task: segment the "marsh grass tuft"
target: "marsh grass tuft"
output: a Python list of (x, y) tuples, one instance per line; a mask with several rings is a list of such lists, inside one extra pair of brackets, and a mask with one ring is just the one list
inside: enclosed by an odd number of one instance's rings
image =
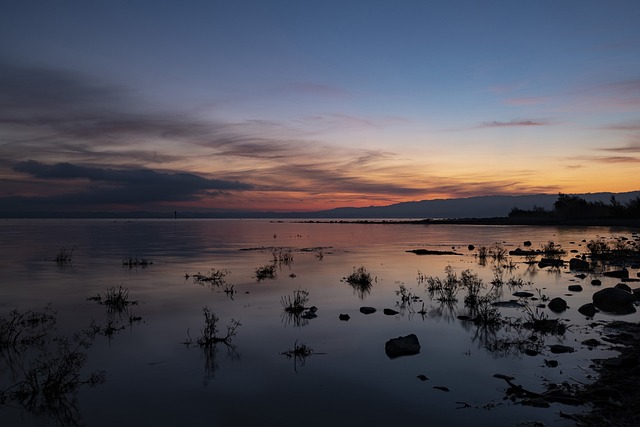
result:
[(370, 294), (372, 286), (372, 279), (371, 275), (364, 266), (357, 268), (353, 267), (353, 272), (348, 276), (340, 280), (343, 281), (350, 285), (358, 295), (360, 299), (364, 299), (366, 295)]
[(256, 268), (254, 277), (260, 282), (268, 279), (272, 280), (276, 278), (277, 274), (277, 265), (273, 263), (262, 266)]
[(226, 283), (226, 276), (231, 273), (228, 270), (211, 268), (207, 273), (203, 274), (199, 272), (193, 275), (194, 282), (202, 285), (207, 284), (216, 287), (223, 287)]
[(300, 314), (306, 309), (306, 305), (309, 300), (309, 292), (298, 288), (299, 289), (294, 290), (292, 295), (288, 295), (281, 297), (281, 303), (287, 313)]
[[(241, 324), (239, 320), (231, 319), (230, 323), (226, 326), (226, 331), (224, 335), (220, 335), (218, 330), (219, 318), (208, 306), (203, 307), (204, 325), (200, 335), (196, 340), (196, 344), (201, 347), (209, 347), (218, 343), (222, 343), (230, 345), (232, 338), (236, 335)], [(187, 330), (188, 339), (185, 342), (186, 346), (192, 344), (193, 342)]]

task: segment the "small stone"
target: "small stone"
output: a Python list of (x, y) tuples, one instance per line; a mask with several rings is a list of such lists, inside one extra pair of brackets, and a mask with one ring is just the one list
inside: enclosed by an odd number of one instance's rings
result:
[(339, 317), (340, 320), (343, 321), (348, 321), (350, 318), (349, 314), (340, 314)]
[(574, 292), (579, 292), (583, 290), (582, 286), (578, 284), (576, 285), (570, 285), (568, 286), (568, 290)]
[(597, 279), (595, 279), (591, 281), (591, 285), (596, 286), (601, 286), (602, 284), (601, 280)]
[(368, 315), (376, 312), (376, 308), (372, 307), (368, 307), (364, 306), (366, 307), (361, 307), (359, 311), (364, 314)]
[(557, 345), (550, 345), (548, 346), (550, 351), (555, 354), (570, 353), (575, 351), (574, 348), (569, 346), (556, 344)]
[(528, 348), (524, 350), (524, 353), (529, 356), (536, 356), (540, 353), (538, 351), (530, 348)]
[(550, 367), (557, 367), (559, 363), (555, 360), (550, 360), (546, 359), (544, 360), (545, 366)]
[(420, 374), (421, 375), (417, 375), (417, 378), (422, 381), (425, 381), (429, 379), (426, 375)]
[(399, 312), (395, 310), (386, 308), (382, 310), (385, 315), (394, 315), (399, 314)]
[(516, 291), (518, 292), (514, 292), (513, 295), (514, 296), (521, 298), (525, 298), (532, 297), (534, 294), (530, 292), (524, 291)]

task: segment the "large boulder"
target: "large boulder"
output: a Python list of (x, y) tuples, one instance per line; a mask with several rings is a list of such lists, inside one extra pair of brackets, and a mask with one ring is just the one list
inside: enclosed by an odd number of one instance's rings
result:
[(633, 294), (623, 289), (613, 287), (609, 287), (601, 290), (593, 294), (593, 303), (595, 307), (603, 311), (619, 314), (627, 314), (634, 313), (636, 310), (633, 304), (635, 297)]
[(559, 297), (557, 297), (548, 302), (548, 307), (549, 309), (556, 313), (564, 311), (567, 309), (567, 304), (565, 300)]
[(414, 333), (406, 336), (394, 338), (386, 342), (385, 347), (385, 351), (386, 355), (390, 358), (395, 358), (401, 356), (419, 354), (421, 347), (417, 337)]
[(569, 266), (570, 270), (583, 271), (588, 271), (590, 268), (590, 263), (587, 261), (577, 258), (572, 258), (571, 260), (570, 258)]

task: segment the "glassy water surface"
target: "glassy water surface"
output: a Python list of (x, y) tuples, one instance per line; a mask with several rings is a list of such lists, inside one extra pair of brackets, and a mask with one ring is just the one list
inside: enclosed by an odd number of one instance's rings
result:
[[(96, 324), (100, 329), (86, 355), (81, 375), (104, 370), (104, 382), (94, 387), (82, 386), (63, 404), (51, 408), (9, 400), (0, 406), (1, 425), (41, 425), (78, 424), (90, 426), (133, 425), (173, 426), (282, 425), (388, 425), (392, 423), (426, 423), (432, 425), (515, 425), (528, 420), (554, 425), (571, 425), (557, 414), (577, 409), (556, 404), (544, 409), (527, 407), (504, 400), (506, 384), (492, 375), (498, 373), (514, 376), (518, 384), (539, 391), (545, 381), (588, 381), (590, 359), (608, 352), (586, 350), (580, 343), (595, 334), (577, 308), (591, 300), (593, 278), (601, 279), (604, 288), (620, 281), (594, 272), (581, 279), (566, 267), (553, 269), (527, 265), (523, 257), (510, 257), (515, 268), (498, 271), (494, 262), (479, 263), (477, 247), (498, 244), (510, 251), (529, 241), (536, 250), (551, 240), (569, 252), (586, 253), (586, 242), (599, 236), (635, 238), (634, 230), (610, 228), (308, 223), (236, 220), (131, 220), (8, 220), (0, 223), (0, 272), (0, 316), (7, 316), (12, 309), (40, 311), (49, 304), (56, 314), (56, 327), (48, 335), (69, 337)], [(541, 312), (572, 325), (564, 335), (545, 335), (539, 356), (528, 356), (517, 350), (496, 345), (514, 331), (482, 328), (457, 317), (469, 313), (463, 304), (464, 292), (458, 291), (456, 304), (444, 304), (430, 297), (422, 277), (444, 277), (448, 265), (458, 277), (466, 269), (477, 275), (489, 289), (497, 274), (527, 282), (522, 289), (499, 288), (499, 301), (514, 300), (513, 291), (528, 290), (537, 296), (564, 297), (570, 308), (559, 315), (543, 308)], [(0, 379), (3, 390), (20, 381), (40, 350), (2, 348)], [(205, 306), (219, 317), (219, 333), (223, 335), (233, 318), (241, 323), (231, 341), (203, 347), (194, 342), (203, 331)], [(307, 319), (286, 315), (280, 299), (299, 289), (309, 292), (308, 306), (317, 306), (316, 318)], [(394, 337), (416, 334), (421, 345), (420, 354), (390, 359), (385, 353), (385, 342)], [(91, 298), (121, 286), (137, 304), (115, 311)], [(370, 287), (351, 287), (344, 278), (363, 266), (373, 279)], [(220, 287), (194, 281), (196, 273), (208, 273), (212, 268), (226, 273)], [(560, 342), (580, 350), (570, 354), (551, 354), (544, 346)], [(257, 281), (255, 269), (273, 264), (276, 256), (275, 277)], [(417, 249), (452, 251), (457, 255), (418, 255), (406, 251)], [(313, 351), (306, 357), (289, 357), (285, 354), (304, 344)], [(502, 317), (521, 318), (524, 308), (501, 308)], [(73, 251), (71, 262), (54, 262), (62, 247)], [(124, 258), (152, 261), (148, 266), (122, 266)], [(398, 292), (403, 288), (415, 298), (403, 303)], [(567, 292), (570, 284), (582, 284), (583, 292)], [(364, 305), (378, 309), (367, 316), (359, 311)], [(609, 320), (617, 317), (599, 312), (594, 320)], [(544, 359), (559, 361), (557, 368), (546, 367)], [(638, 321), (637, 313), (621, 317), (628, 321)], [(384, 308), (394, 309), (398, 314), (384, 315)], [(532, 310), (541, 301), (527, 301)], [(350, 315), (349, 321), (340, 320), (341, 313)]]

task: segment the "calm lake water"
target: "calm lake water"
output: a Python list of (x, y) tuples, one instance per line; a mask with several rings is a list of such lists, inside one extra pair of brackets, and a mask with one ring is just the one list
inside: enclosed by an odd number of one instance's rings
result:
[[(546, 335), (540, 356), (528, 356), (514, 349), (495, 350), (497, 340), (515, 334), (506, 329), (486, 330), (456, 317), (467, 313), (460, 291), (457, 305), (446, 306), (430, 298), (418, 275), (444, 277), (447, 265), (458, 275), (468, 268), (490, 287), (496, 273), (493, 262), (482, 265), (467, 245), (490, 246), (497, 242), (510, 251), (530, 240), (534, 250), (551, 240), (568, 251), (586, 252), (586, 242), (597, 237), (636, 239), (635, 230), (607, 228), (382, 224), (345, 224), (228, 220), (7, 220), (0, 222), (0, 316), (7, 316), (12, 309), (41, 311), (48, 303), (57, 314), (56, 329), (49, 334), (67, 337), (94, 324), (125, 329), (97, 335), (89, 350), (82, 374), (104, 369), (105, 381), (95, 387), (81, 386), (63, 407), (36, 410), (10, 400), (0, 404), (0, 426), (77, 424), (91, 426), (241, 426), (262, 425), (297, 426), (356, 425), (379, 426), (416, 424), (461, 426), (478, 425), (514, 426), (530, 420), (561, 427), (572, 423), (559, 417), (559, 411), (576, 412), (578, 408), (554, 404), (549, 408), (529, 408), (504, 399), (506, 383), (492, 376), (497, 373), (515, 376), (514, 382), (541, 392), (546, 382), (591, 381), (590, 359), (612, 353), (602, 350), (587, 350), (581, 341), (598, 336), (577, 309), (598, 289), (590, 281), (599, 277), (604, 288), (620, 281), (593, 273), (581, 280), (567, 269), (529, 268), (524, 258), (511, 257), (516, 269), (502, 271), (503, 278), (515, 277), (533, 283), (521, 289), (502, 288), (500, 300), (511, 300), (516, 289), (566, 299), (570, 308), (559, 315), (543, 308), (548, 317), (566, 319), (571, 326), (563, 336)], [(184, 344), (190, 335), (194, 340), (202, 333), (204, 305), (218, 315), (221, 333), (233, 318), (242, 322), (229, 347), (222, 342), (209, 349)], [(34, 348), (18, 351), (3, 348), (0, 360), (0, 387), (4, 389), (17, 382), (34, 357)], [(298, 319), (286, 316), (280, 299), (298, 289), (309, 291), (309, 305), (317, 306), (317, 319)], [(421, 345), (420, 354), (390, 359), (385, 353), (386, 340), (415, 333)], [(127, 312), (115, 313), (91, 298), (115, 286), (127, 289), (132, 302)], [(225, 283), (234, 293), (194, 281), (193, 275), (213, 269), (226, 271)], [(366, 290), (355, 289), (343, 280), (361, 265), (372, 275), (372, 287)], [(292, 259), (277, 264), (275, 278), (257, 281), (256, 268), (270, 265), (275, 253), (290, 251)], [(313, 355), (300, 359), (283, 356), (298, 343), (312, 347)], [(574, 346), (578, 352), (555, 355), (543, 346), (558, 343)], [(74, 249), (71, 263), (58, 264), (53, 259), (62, 247)], [(420, 299), (404, 307), (397, 292), (401, 285)], [(458, 255), (417, 255), (406, 251), (416, 249), (455, 251)], [(146, 267), (123, 267), (122, 260), (131, 257), (153, 261)], [(598, 313), (594, 320), (639, 320), (638, 312), (624, 317)], [(502, 317), (521, 317), (523, 309), (501, 308)], [(584, 291), (568, 293), (567, 286), (580, 283)], [(367, 316), (358, 310), (365, 305), (378, 309)], [(560, 362), (555, 368), (545, 366), (544, 359)], [(383, 315), (384, 307), (399, 311), (396, 315)], [(349, 321), (340, 321), (339, 314), (349, 314)], [(637, 266), (631, 266), (631, 277), (637, 277)]]

